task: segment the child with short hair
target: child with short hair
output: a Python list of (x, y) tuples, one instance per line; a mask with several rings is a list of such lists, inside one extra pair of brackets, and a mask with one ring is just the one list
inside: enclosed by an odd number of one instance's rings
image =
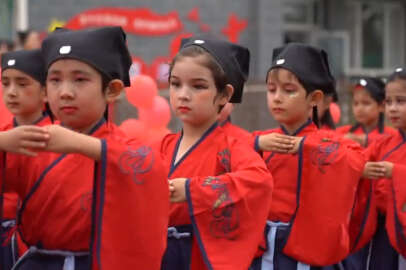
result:
[(115, 100), (125, 87), (130, 85), (129, 74), (131, 59), (126, 43), (126, 35), (120, 27), (106, 27), (79, 31), (59, 30), (47, 37), (41, 46), (47, 73), (47, 96), (52, 112), (62, 124), (43, 127), (23, 126), (0, 133), (0, 150), (37, 155), (33, 158), (21, 156), (15, 169), (6, 167), (5, 189), (16, 191), (23, 200), (18, 219), (18, 229), (30, 249), (16, 264), (15, 269), (136, 269), (159, 269), (161, 258), (165, 248), (168, 210), (168, 187), (164, 168), (159, 153), (139, 141), (128, 138), (104, 117), (107, 105)]

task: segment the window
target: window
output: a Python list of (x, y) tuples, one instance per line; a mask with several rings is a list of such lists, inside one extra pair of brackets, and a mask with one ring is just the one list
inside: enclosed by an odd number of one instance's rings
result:
[(0, 38), (12, 39), (13, 24), (12, 26), (13, 3), (13, 0), (0, 0)]
[(385, 75), (392, 72), (394, 68), (404, 65), (405, 53), (404, 55), (405, 39), (405, 34), (404, 7), (401, 3), (393, 2), (389, 3), (377, 2), (363, 2), (349, 1), (348, 9), (355, 17), (355, 26), (350, 30), (352, 42), (352, 57), (350, 74), (358, 74)]

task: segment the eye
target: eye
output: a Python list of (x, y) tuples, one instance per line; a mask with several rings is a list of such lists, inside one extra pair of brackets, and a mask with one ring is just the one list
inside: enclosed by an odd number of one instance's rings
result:
[(200, 90), (207, 89), (207, 86), (203, 84), (197, 84), (193, 86), (195, 87), (193, 88)]
[(268, 88), (268, 92), (272, 93), (276, 92), (276, 87), (273, 85), (268, 85), (267, 88)]
[(50, 77), (46, 80), (51, 83), (56, 83), (60, 82), (60, 78), (56, 77)]
[(170, 80), (170, 86), (174, 88), (178, 88), (180, 85), (180, 83), (178, 81)]
[(75, 82), (79, 82), (80, 83), (88, 81), (88, 79), (84, 77), (77, 77), (76, 79), (75, 77)]

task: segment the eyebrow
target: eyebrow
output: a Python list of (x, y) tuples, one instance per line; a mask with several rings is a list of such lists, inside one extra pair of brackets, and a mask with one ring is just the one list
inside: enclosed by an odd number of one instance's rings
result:
[[(69, 73), (72, 73), (76, 75), (77, 74), (81, 74), (89, 76), (93, 75), (89, 72), (81, 70), (71, 70), (73, 71), (69, 71)], [(61, 71), (56, 69), (57, 70), (51, 70), (47, 73), (50, 74), (57, 74), (62, 73)]]
[[(24, 76), (16, 76), (18, 77), (14, 77), (15, 80), (20, 80), (18, 81), (24, 80), (28, 80), (31, 78)], [(6, 80), (11, 80), (13, 79), (13, 77), (7, 76), (1, 76), (1, 80), (8, 79)]]
[[(209, 81), (203, 78), (193, 78), (190, 80), (195, 82), (198, 81), (207, 82)], [(172, 79), (181, 79), (175, 75), (171, 75), (170, 78), (170, 79), (174, 78)]]

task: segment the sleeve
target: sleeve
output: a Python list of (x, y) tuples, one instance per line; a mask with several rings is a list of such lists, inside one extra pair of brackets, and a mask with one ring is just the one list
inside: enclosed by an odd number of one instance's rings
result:
[(328, 265), (336, 263), (343, 259), (348, 255), (350, 247), (349, 222), (355, 198), (356, 191), (365, 161), (359, 146), (354, 143), (348, 143), (335, 135), (331, 136), (315, 133), (304, 138), (298, 152), (299, 157), (297, 193), (297, 208), (292, 223), (288, 240), (284, 248), (285, 254), (305, 263), (315, 265)]
[(392, 179), (384, 179), (381, 181), (387, 181), (390, 185), (390, 190), (388, 198), (387, 211), (386, 227), (390, 241), (392, 245), (402, 256), (406, 257), (406, 184), (405, 180), (406, 170), (406, 165), (400, 164), (394, 164), (392, 175)]
[(272, 178), (260, 156), (247, 144), (235, 144), (221, 153), (220, 162), (226, 169), (226, 173), (215, 176), (189, 178), (186, 184), (186, 194), (189, 211), (196, 238), (205, 262), (208, 269), (248, 269), (251, 262), (263, 238), (266, 221), (269, 211), (273, 182)]
[(159, 270), (162, 257), (166, 247), (166, 239), (169, 211), (169, 191), (166, 178), (167, 172), (164, 167), (159, 153), (148, 146), (137, 143), (123, 143), (107, 139), (102, 141), (102, 157), (96, 167), (94, 186), (91, 255), (92, 253), (92, 269), (114, 270), (119, 269), (152, 269)]

